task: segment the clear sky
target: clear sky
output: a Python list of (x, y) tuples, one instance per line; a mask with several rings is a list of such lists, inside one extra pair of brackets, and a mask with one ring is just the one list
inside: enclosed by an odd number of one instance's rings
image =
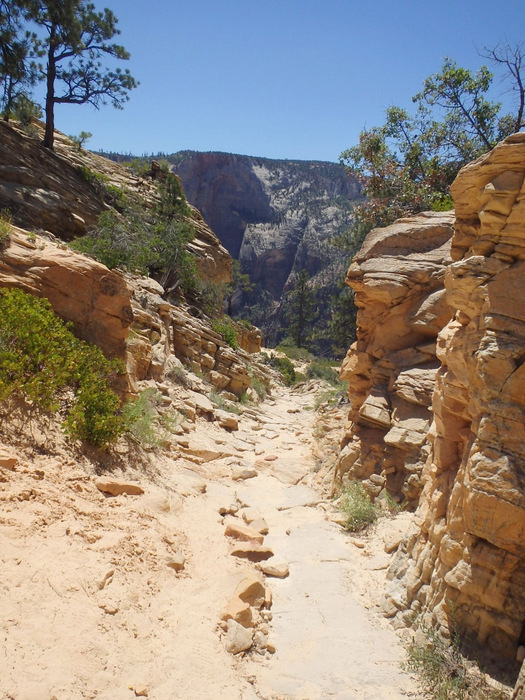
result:
[[(93, 132), (87, 148), (138, 154), (184, 150), (221, 151), (273, 158), (337, 161), (340, 152), (357, 142), (360, 129), (382, 124), (386, 107), (394, 104), (409, 108), (425, 77), (440, 70), (443, 57), (450, 56), (460, 65), (476, 70), (483, 62), (476, 51), (504, 40), (512, 44), (525, 40), (525, 0), (327, 0), (128, 0), (95, 1), (97, 8), (109, 7), (119, 19), (120, 41), (131, 54), (131, 61), (121, 62), (141, 83), (121, 112), (108, 105), (97, 111), (90, 106), (61, 105), (56, 108), (56, 128), (68, 134)], [(494, 96), (498, 99), (504, 88), (497, 84)]]

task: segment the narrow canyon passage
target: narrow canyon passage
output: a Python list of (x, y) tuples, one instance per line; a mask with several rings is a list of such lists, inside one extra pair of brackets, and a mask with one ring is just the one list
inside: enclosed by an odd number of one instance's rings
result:
[[(156, 700), (314, 700), (318, 698), (367, 699), (422, 697), (412, 677), (400, 669), (404, 652), (398, 636), (376, 610), (388, 561), (382, 536), (396, 527), (386, 521), (375, 538), (352, 537), (330, 519), (335, 514), (329, 500), (313, 487), (319, 480), (312, 451), (317, 414), (313, 409), (315, 394), (277, 388), (272, 399), (246, 409), (238, 418), (239, 429), (230, 432), (200, 417), (180, 439), (179, 456), (153, 451), (149, 467), (138, 466), (121, 477), (142, 487), (144, 494), (106, 497), (95, 487), (93, 474), (66, 455), (28, 459), (21, 451), (19, 464), (1, 487), (0, 558), (2, 565), (0, 698), (19, 700), (73, 700), (84, 698), (127, 700), (143, 695)], [(265, 577), (274, 600), (258, 630), (268, 638), (268, 646), (235, 655), (226, 651), (227, 636), (220, 626), (221, 613), (244, 578), (258, 572), (258, 565), (230, 553), (242, 543), (224, 534), (228, 522), (243, 524), (242, 516), (248, 507), (259, 512), (269, 527), (263, 543), (290, 568), (287, 578)]]

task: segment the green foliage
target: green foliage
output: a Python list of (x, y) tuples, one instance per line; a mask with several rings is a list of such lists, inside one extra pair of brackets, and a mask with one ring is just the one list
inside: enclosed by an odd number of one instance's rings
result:
[(122, 420), (119, 414), (120, 399), (109, 387), (111, 380), (117, 372), (123, 371), (121, 362), (107, 360), (100, 349), (76, 338), (73, 334), (70, 325), (66, 324), (53, 313), (49, 300), (36, 298), (17, 289), (7, 289), (0, 292), (0, 401), (6, 402), (12, 397), (23, 397), (28, 404), (48, 412), (58, 410), (60, 396), (67, 387), (75, 391), (75, 397), (65, 425), (66, 432), (73, 438), (84, 439), (99, 447), (103, 447), (117, 438), (123, 431)]
[(307, 361), (312, 358), (312, 354), (305, 348), (300, 348), (294, 345), (292, 339), (286, 338), (276, 346), (276, 350), (283, 353), (292, 360), (299, 361)]
[(24, 4), (20, 2), (11, 2), (7, 0), (1, 0), (0, 5), (0, 80), (2, 96), (1, 101), (3, 117), (7, 122), (12, 114), (18, 112), (15, 116), (25, 125), (29, 124), (31, 116), (39, 116), (35, 113), (28, 115), (27, 120), (22, 114), (24, 102), (29, 102), (34, 105), (29, 98), (27, 92), (35, 84), (37, 75), (36, 65), (32, 59), (36, 56), (33, 45), (35, 38), (33, 34), (24, 32), (23, 19), (23, 12)]
[(377, 521), (379, 513), (379, 508), (372, 501), (369, 495), (364, 488), (361, 482), (354, 480), (343, 492), (339, 501), (339, 509), (347, 518), (346, 529), (352, 532), (360, 531)]
[(0, 250), (4, 248), (9, 243), (12, 226), (12, 219), (10, 211), (6, 209), (0, 210)]
[[(190, 210), (177, 177), (168, 175), (166, 183), (161, 185), (159, 204), (152, 212), (120, 191), (119, 200), (122, 211), (109, 210), (100, 215), (95, 229), (73, 242), (72, 247), (91, 255), (111, 269), (116, 267), (143, 274), (151, 274), (162, 284), (168, 294), (173, 294), (180, 289), (187, 294), (197, 294), (198, 278), (194, 257), (185, 247), (194, 237), (194, 226), (187, 216)], [(85, 180), (106, 183), (105, 176), (97, 174), (82, 166), (80, 171)], [(104, 183), (105, 190), (113, 195), (113, 191)]]
[(109, 177), (104, 174), (99, 172), (93, 171), (88, 167), (83, 165), (79, 165), (77, 170), (79, 174), (85, 181), (94, 186), (101, 185), (105, 186), (109, 181)]
[(483, 676), (472, 662), (468, 661), (460, 652), (460, 644), (458, 635), (454, 633), (450, 642), (444, 639), (434, 630), (421, 626), (419, 632), (409, 647), (407, 668), (417, 674), (421, 680), (425, 689), (434, 700), (504, 700), (509, 697), (507, 690), (490, 687)]
[(122, 412), (123, 423), (126, 431), (130, 433), (137, 443), (149, 447), (159, 447), (162, 441), (159, 435), (159, 415), (157, 410), (162, 401), (162, 396), (158, 390), (154, 388), (148, 388), (140, 393), (137, 399), (127, 402), (124, 406)]
[(293, 287), (285, 296), (283, 303), (283, 316), (288, 325), (287, 329), (287, 333), (298, 348), (303, 347), (311, 330), (315, 316), (315, 299), (313, 291), (309, 282), (310, 279), (307, 271), (303, 268), (296, 277)]
[(387, 108), (385, 125), (362, 131), (357, 145), (343, 152), (339, 159), (361, 178), (366, 201), (356, 206), (353, 213), (354, 220), (349, 232), (339, 241), (351, 256), (371, 229), (376, 226), (384, 226), (403, 216), (429, 209), (440, 211), (450, 208), (449, 186), (463, 165), (495, 146), (497, 142), (515, 130), (523, 111), (524, 90), (521, 69), (523, 50), (519, 47), (514, 55), (508, 46), (499, 52), (495, 48), (487, 57), (498, 64), (497, 55), (510, 72), (520, 95), (520, 107), (517, 120), (510, 115), (499, 115), (500, 104), (489, 100), (487, 96), (494, 75), (483, 65), (476, 73), (458, 66), (449, 58), (445, 58), (441, 71), (427, 78), (421, 91), (412, 98), (416, 108), (414, 114), (395, 106)]
[(236, 405), (229, 401), (225, 399), (225, 397), (214, 389), (210, 393), (209, 398), (211, 402), (215, 405), (221, 410), (225, 411), (239, 415), (241, 411)]
[(264, 363), (278, 370), (285, 385), (290, 386), (296, 382), (296, 374), (294, 366), (290, 359), (286, 357), (278, 357), (272, 354), (269, 356), (265, 355), (263, 359)]
[(92, 133), (84, 131), (81, 131), (79, 135), (71, 135), (69, 137), (79, 152), (82, 151), (83, 146), (85, 142), (86, 142), (92, 137)]
[(344, 388), (346, 385), (338, 378), (337, 367), (334, 367), (335, 363), (327, 360), (316, 359), (309, 364), (306, 370), (306, 377), (309, 379), (314, 378), (318, 378), (323, 380), (335, 387), (340, 387)]
[(43, 114), (41, 107), (32, 100), (29, 96), (24, 93), (18, 95), (13, 99), (11, 108), (13, 117), (19, 121), (23, 127), (30, 127), (32, 119), (38, 119), (42, 118)]
[[(40, 65), (40, 79), (46, 80), (46, 128), (44, 145), (52, 149), (54, 142), (54, 109), (56, 104), (90, 104), (97, 108), (108, 100), (117, 108), (121, 108), (128, 98), (128, 92), (138, 85), (128, 70), (102, 68), (101, 57), (122, 60), (129, 60), (129, 54), (122, 45), (111, 43), (111, 39), (118, 33), (116, 17), (108, 8), (98, 13), (93, 4), (84, 0), (48, 0), (44, 2), (24, 2), (24, 18), (38, 29), (32, 41), (37, 55), (46, 57), (46, 66)], [(57, 83), (62, 88), (57, 95)]]
[(228, 345), (234, 349), (238, 349), (238, 344), (237, 335), (233, 321), (227, 316), (225, 316), (221, 319), (214, 319), (211, 324), (211, 328), (217, 333), (221, 335), (223, 339)]
[(268, 384), (257, 377), (251, 377), (251, 382), (250, 386), (256, 393), (260, 400), (264, 400), (268, 396), (269, 392), (269, 388)]

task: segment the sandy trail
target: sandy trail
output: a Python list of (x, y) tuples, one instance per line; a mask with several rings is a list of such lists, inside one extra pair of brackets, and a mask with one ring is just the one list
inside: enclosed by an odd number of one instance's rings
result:
[[(153, 453), (149, 473), (140, 468), (125, 475), (145, 487), (143, 496), (105, 498), (95, 487), (88, 466), (74, 461), (66, 454), (50, 457), (21, 452), (19, 464), (0, 483), (0, 694), (1, 700), (74, 700), (82, 698), (130, 700), (143, 692), (155, 700), (258, 700), (337, 698), (388, 698), (419, 697), (413, 678), (399, 669), (403, 653), (397, 634), (379, 616), (366, 610), (362, 603), (374, 599), (388, 560), (379, 546), (358, 549), (345, 532), (326, 517), (329, 507), (312, 485), (316, 477), (311, 449), (315, 417), (312, 395), (279, 390), (272, 401), (246, 411), (233, 434), (201, 419), (186, 437), (180, 457)], [(230, 555), (231, 541), (225, 535), (219, 508), (236, 501), (260, 510), (271, 528), (264, 541), (291, 565), (286, 579), (267, 578), (274, 597), (269, 635), (277, 653), (230, 656), (226, 651), (218, 629), (219, 614), (239, 581), (254, 565)], [(231, 480), (232, 467), (257, 464), (258, 476), (242, 481)], [(177, 574), (167, 565), (176, 551), (186, 557), (185, 570)]]

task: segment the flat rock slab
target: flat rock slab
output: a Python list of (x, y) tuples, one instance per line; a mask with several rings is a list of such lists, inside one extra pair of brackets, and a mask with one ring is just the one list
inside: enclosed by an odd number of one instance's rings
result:
[(144, 493), (143, 488), (137, 484), (118, 479), (108, 478), (100, 478), (95, 481), (96, 488), (103, 493), (114, 496), (123, 494), (132, 495), (140, 495)]
[(259, 562), (268, 559), (275, 554), (270, 546), (247, 543), (240, 543), (232, 549), (230, 553), (234, 556), (247, 559), (253, 562)]

